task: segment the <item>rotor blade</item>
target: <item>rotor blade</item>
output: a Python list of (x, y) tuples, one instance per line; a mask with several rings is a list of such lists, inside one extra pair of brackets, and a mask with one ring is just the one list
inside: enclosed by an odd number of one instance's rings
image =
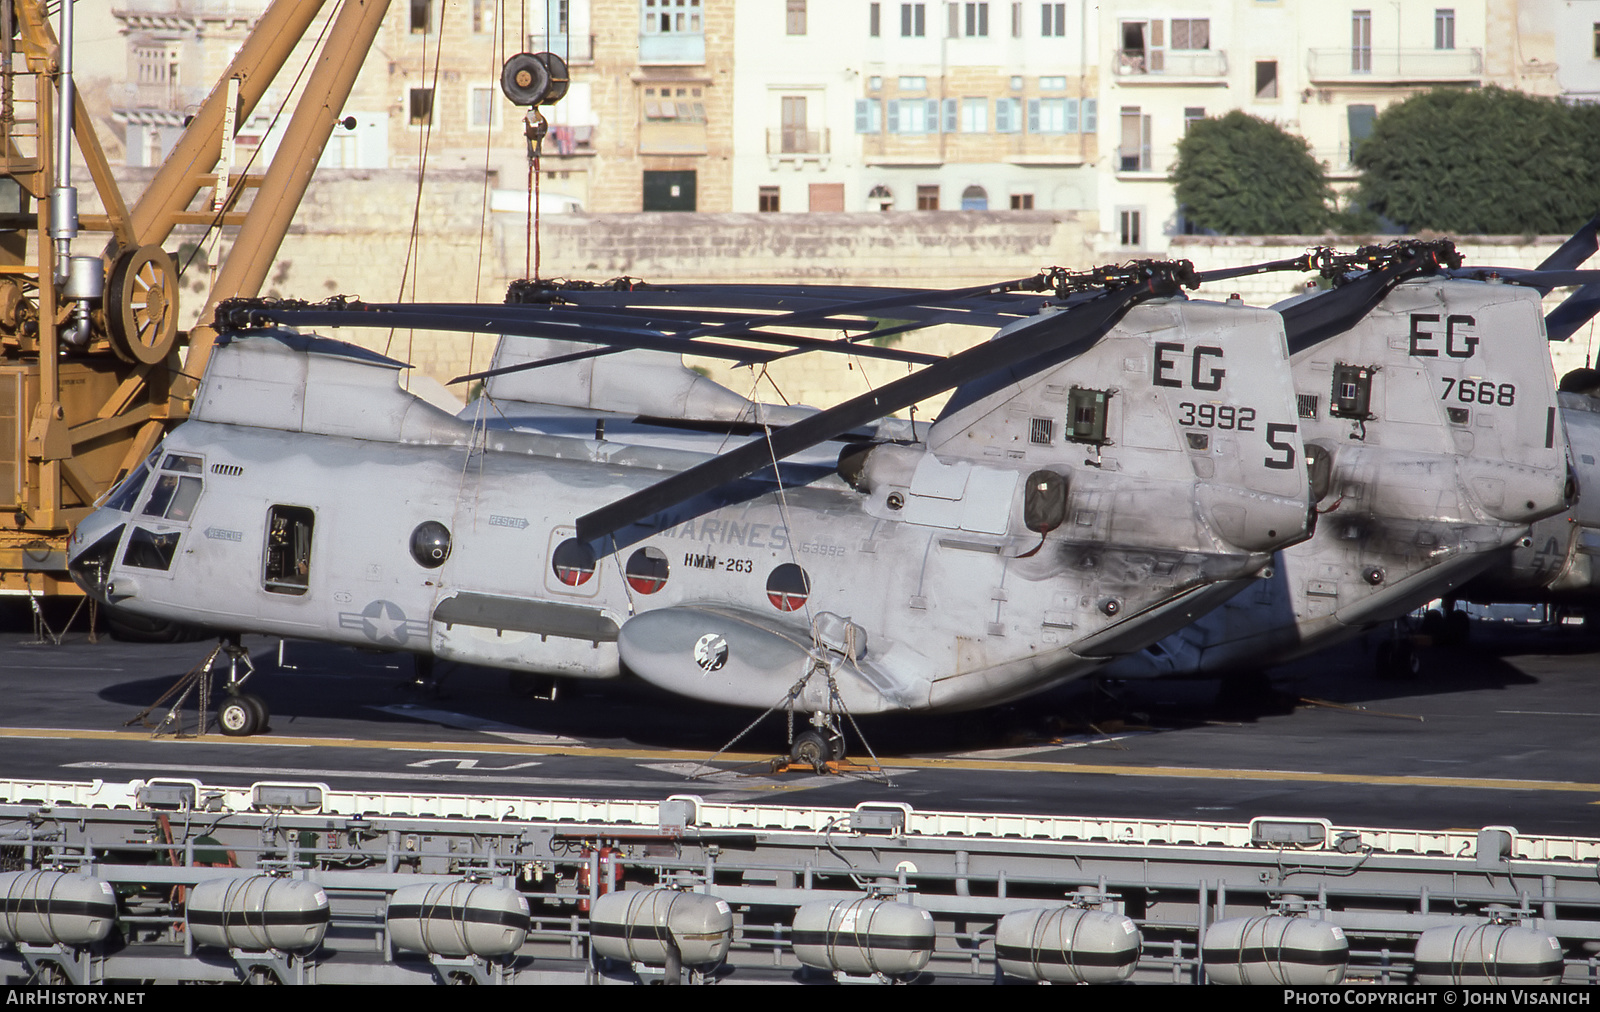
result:
[(939, 393), (1070, 344), (1093, 341), (1113, 327), (1134, 304), (1158, 293), (1157, 282), (1149, 281), (1103, 294), (1078, 306), (1042, 316), (1004, 336), (962, 351), (915, 373), (771, 433), (767, 439), (748, 443), (582, 516), (577, 520), (577, 538), (592, 542), (720, 485), (751, 475), (781, 459)]
[[(363, 304), (360, 309), (337, 309), (266, 307), (251, 310), (254, 318), (319, 326), (359, 326), (497, 333), (619, 346), (727, 359), (743, 364), (768, 362), (779, 356), (775, 353), (712, 342), (693, 341), (679, 334), (665, 333), (651, 321), (642, 321), (622, 314), (608, 314), (598, 317), (568, 310), (517, 312), (518, 307), (469, 304)], [(784, 334), (741, 333), (740, 339), (802, 351), (828, 351), (914, 364), (928, 364), (941, 360), (942, 356), (900, 349), (871, 346), (863, 348), (845, 341)]]
[(1449, 277), (1471, 280), (1486, 280), (1497, 279), (1505, 282), (1529, 286), (1545, 295), (1555, 288), (1584, 285), (1600, 281), (1600, 269), (1567, 269), (1553, 270), (1467, 266), (1446, 272)]
[(451, 379), (446, 385), (454, 385), (460, 383), (510, 374), (618, 353), (626, 349), (611, 347), (599, 347), (576, 352), (463, 375)]
[(1577, 267), (1595, 254), (1600, 246), (1600, 214), (1598, 214), (1579, 229), (1551, 255), (1538, 265), (1538, 270), (1569, 270)]
[(514, 336), (553, 338), (581, 343), (611, 343), (630, 348), (699, 355), (745, 363), (766, 363), (778, 357), (780, 352), (721, 344), (695, 342), (680, 338), (648, 333), (617, 332), (593, 327), (575, 335), (576, 325), (547, 322), (469, 319), (459, 316), (424, 313), (312, 309), (252, 310), (254, 318), (294, 325), (341, 327), (371, 327), (510, 334)]
[(1291, 356), (1347, 330), (1358, 322), (1378, 304), (1397, 284), (1431, 262), (1425, 258), (1414, 258), (1393, 266), (1367, 272), (1335, 288), (1279, 311), (1284, 323), (1288, 350)]
[[(599, 306), (630, 309), (672, 307), (695, 309), (768, 309), (797, 304), (807, 309), (831, 308), (838, 312), (849, 312), (851, 304), (860, 305), (862, 292), (895, 293), (923, 298), (931, 293), (919, 290), (842, 288), (824, 288), (824, 292), (846, 292), (850, 297), (818, 298), (812, 288), (771, 285), (718, 285), (628, 291), (596, 290), (561, 291), (562, 301), (575, 306)], [(1054, 301), (1054, 294), (1028, 294), (1014, 292), (971, 296), (956, 307), (937, 305), (926, 309), (913, 300), (899, 304), (893, 316), (915, 319), (933, 312), (960, 311), (973, 325), (995, 327), (1036, 314), (1044, 302)], [(725, 315), (706, 313), (708, 317)]]
[(688, 333), (689, 337), (730, 335), (745, 327), (783, 324), (790, 325), (843, 311), (847, 311), (857, 315), (908, 305), (940, 304), (1004, 292), (1014, 291), (1036, 278), (1024, 278), (1005, 282), (954, 290), (919, 292), (908, 295), (895, 295), (840, 304), (824, 309), (803, 310), (775, 316), (749, 317), (743, 324), (733, 323), (704, 327)]
[(1590, 284), (1580, 288), (1554, 309), (1546, 317), (1547, 336), (1550, 341), (1565, 341), (1600, 312), (1600, 284)]

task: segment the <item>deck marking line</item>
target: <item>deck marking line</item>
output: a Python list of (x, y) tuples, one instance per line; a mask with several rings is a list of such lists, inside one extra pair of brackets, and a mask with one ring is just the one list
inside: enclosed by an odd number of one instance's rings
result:
[[(1521, 779), (1369, 774), (1304, 771), (1006, 761), (980, 761), (940, 758), (892, 757), (892, 765), (899, 769), (953, 769), (979, 773), (1041, 773), (1209, 780), (1276, 781), (1310, 783), (1538, 791), (1600, 794), (1600, 783)], [(252, 744), (293, 744), (340, 748), (522, 755), (580, 755), (584, 757), (724, 762), (745, 764), (770, 759), (770, 755), (536, 745), (518, 745), (502, 742), (421, 742), (394, 740), (261, 736), (244, 739), (215, 735), (186, 739), (150, 739), (147, 732), (125, 732), (24, 728), (2, 728), (0, 738), (110, 740), (158, 744), (248, 746)]]

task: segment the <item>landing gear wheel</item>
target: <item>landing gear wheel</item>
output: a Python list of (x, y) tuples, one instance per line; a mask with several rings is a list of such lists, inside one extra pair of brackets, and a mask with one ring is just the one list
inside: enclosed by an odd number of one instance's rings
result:
[(254, 715), (254, 723), (250, 735), (268, 730), (270, 715), (267, 705), (259, 696), (247, 693), (241, 693), (238, 697), (251, 709)]
[(1385, 680), (1409, 680), (1417, 677), (1420, 670), (1420, 660), (1411, 643), (1405, 640), (1390, 640), (1380, 644), (1377, 650), (1376, 663), (1376, 673), (1379, 678)]
[(176, 337), (178, 312), (178, 271), (171, 257), (158, 246), (150, 245), (126, 251), (118, 257), (111, 271), (105, 294), (106, 323), (113, 349), (119, 357), (129, 362), (150, 365), (163, 361), (172, 349)]
[(224, 735), (234, 737), (247, 737), (257, 730), (257, 710), (247, 701), (248, 697), (236, 695), (227, 697), (219, 707), (217, 713), (218, 726)]
[(845, 743), (842, 735), (832, 728), (822, 729), (813, 728), (803, 731), (795, 737), (790, 750), (790, 761), (798, 765), (808, 765), (820, 771), (826, 763), (842, 761), (845, 756)]
[(791, 761), (797, 764), (808, 765), (819, 770), (827, 760), (831, 751), (826, 738), (817, 730), (806, 730), (797, 735), (791, 745), (790, 752)]
[(1424, 615), (1421, 621), (1421, 632), (1432, 639), (1436, 643), (1443, 643), (1446, 636), (1446, 618), (1445, 613), (1438, 609), (1429, 609)]

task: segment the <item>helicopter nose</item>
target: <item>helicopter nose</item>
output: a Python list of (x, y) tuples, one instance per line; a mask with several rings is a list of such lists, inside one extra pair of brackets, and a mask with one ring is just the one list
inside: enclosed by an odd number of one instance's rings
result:
[(73, 538), (74, 545), (87, 545), (70, 557), (67, 568), (74, 582), (86, 593), (108, 604), (110, 571), (126, 524), (116, 522), (114, 518), (108, 518), (97, 523), (98, 513), (85, 519), (78, 527)]

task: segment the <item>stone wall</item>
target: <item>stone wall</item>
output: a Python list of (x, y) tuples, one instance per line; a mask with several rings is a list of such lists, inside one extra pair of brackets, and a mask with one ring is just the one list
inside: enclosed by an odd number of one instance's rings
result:
[[(546, 215), (541, 222), (540, 276), (603, 280), (625, 275), (653, 282), (805, 282), (955, 287), (1025, 276), (1051, 265), (1083, 269), (1094, 261), (1095, 215), (1069, 212), (953, 212)], [(309, 190), (268, 278), (267, 293), (313, 301), (341, 293), (372, 301), (502, 301), (506, 285), (532, 265), (524, 216), (484, 210), (487, 190), (481, 172), (433, 172), (419, 202), (414, 177), (402, 171), (323, 170)], [(696, 363), (734, 389), (769, 400), (828, 405), (904, 374), (907, 367), (811, 355), (781, 360), (764, 377), (708, 360)], [(489, 336), (346, 330), (337, 335), (409, 361), (423, 374), (442, 381), (487, 365), (495, 341)], [(1321, 243), (1347, 249), (1385, 237), (1179, 237), (1171, 252), (1206, 269), (1288, 258)], [(1460, 242), (1469, 263), (1533, 267), (1565, 237), (1469, 237)], [(1281, 274), (1237, 279), (1199, 294), (1220, 299), (1237, 290), (1251, 304), (1268, 305), (1300, 290), (1306, 277)], [(905, 346), (946, 354), (987, 335), (945, 329), (908, 336)], [(203, 258), (185, 274), (183, 326), (192, 324), (207, 294)], [(1593, 344), (1593, 325), (1552, 351), (1558, 373), (1583, 363)], [(167, 244), (170, 250), (199, 237), (177, 233)], [(418, 220), (418, 242), (409, 243), (412, 217)], [(137, 192), (140, 180), (132, 178), (124, 192)]]
[[(653, 282), (805, 282), (951, 287), (1025, 276), (1051, 265), (1081, 267), (1090, 263), (1094, 216), (1068, 212), (894, 212), (845, 214), (685, 214), (545, 215), (540, 223), (539, 276), (604, 280), (625, 275)], [(338, 293), (373, 301), (501, 301), (510, 280), (527, 276), (533, 261), (525, 215), (485, 212), (486, 191), (481, 173), (432, 173), (419, 202), (414, 177), (400, 171), (322, 170), (310, 188), (282, 245), (263, 294), (316, 301)], [(493, 338), (449, 334), (346, 330), (337, 336), (414, 363), (422, 373), (442, 381), (488, 364)], [(903, 369), (868, 363), (865, 382), (857, 366), (808, 356), (784, 361), (770, 372), (786, 399), (807, 403), (830, 403), (903, 373)], [(208, 293), (203, 257), (184, 274), (183, 326), (193, 325)], [(942, 352), (963, 346), (974, 338), (947, 333), (907, 344)], [(701, 364), (746, 393), (754, 378), (707, 361)], [(168, 249), (200, 240), (196, 232), (173, 235)], [(418, 242), (409, 243), (412, 217), (418, 221)]]

